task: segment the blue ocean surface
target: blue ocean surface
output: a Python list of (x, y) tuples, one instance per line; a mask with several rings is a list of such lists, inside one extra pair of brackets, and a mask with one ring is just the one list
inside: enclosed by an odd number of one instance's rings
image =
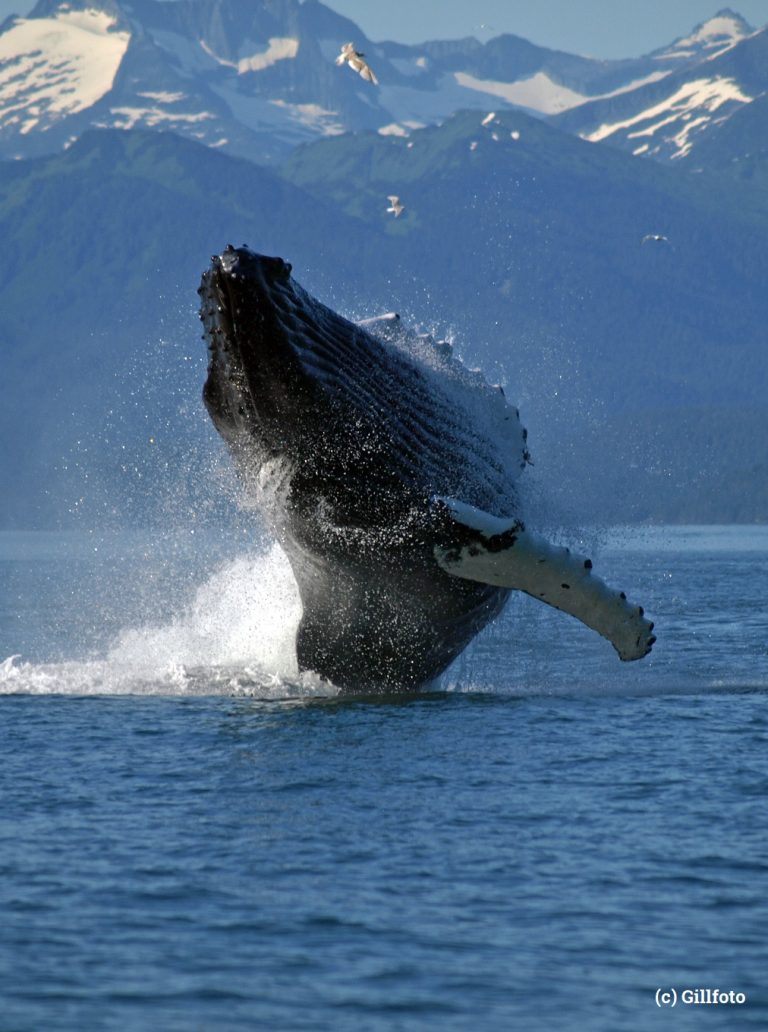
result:
[[(768, 1023), (768, 527), (686, 528), (602, 532), (587, 540), (598, 573), (643, 604), (656, 623), (657, 645), (641, 663), (622, 664), (607, 643), (564, 616), (519, 596), (432, 690), (410, 696), (340, 697), (333, 686), (296, 671), (291, 642), (300, 610), (290, 572), (281, 553), (238, 532), (154, 534), (0, 533), (0, 1031), (5, 1032), (224, 1032), (246, 1030), (337, 1032), (548, 1030), (765, 1029)], [(685, 1002), (683, 993), (713, 990), (743, 994), (744, 1003)]]

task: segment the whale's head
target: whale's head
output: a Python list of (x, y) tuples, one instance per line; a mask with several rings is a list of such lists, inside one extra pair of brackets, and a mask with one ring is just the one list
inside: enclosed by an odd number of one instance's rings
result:
[[(351, 507), (379, 506), (393, 490), (400, 498), (405, 485), (399, 425), (387, 409), (394, 401), (408, 408), (409, 381), (415, 373), (391, 356), (382, 342), (314, 298), (292, 278), (290, 263), (230, 245), (214, 258), (199, 287), (202, 320), (209, 351), (209, 363), (203, 398), (213, 422), (230, 449), (247, 491), (260, 508), (276, 493), (282, 510), (324, 511), (326, 522), (347, 521)], [(293, 534), (319, 525), (316, 519), (291, 520)], [(366, 492), (359, 491), (360, 472), (365, 470)]]
[(213, 256), (211, 266), (203, 275), (199, 291), (201, 302), (200, 314), (209, 351), (209, 367), (203, 395), (206, 407), (215, 425), (236, 456), (247, 451), (251, 466), (260, 464), (286, 450), (286, 429), (300, 425), (302, 407), (307, 404), (308, 382), (291, 342), (293, 317), (303, 300), (296, 295), (302, 289), (290, 279), (291, 265), (280, 258), (255, 254), (245, 247), (236, 249), (229, 244), (221, 254)]
[[(339, 522), (389, 520), (388, 513), (417, 507), (433, 495), (462, 496), (476, 505), (492, 506), (495, 500), (509, 496), (509, 486), (523, 460), (525, 433), (519, 424), (517, 411), (508, 407), (498, 389), (491, 388), (431, 342), (426, 364), (413, 350), (365, 325), (349, 321), (313, 297), (293, 279), (289, 262), (228, 245), (203, 275), (199, 293), (210, 364), (203, 398), (213, 422), (228, 445), (246, 485), (256, 486), (275, 471), (298, 485), (293, 494), (307, 505), (320, 505), (329, 518), (338, 510)], [(484, 414), (491, 413), (492, 431), (485, 433), (464, 410), (467, 399)]]

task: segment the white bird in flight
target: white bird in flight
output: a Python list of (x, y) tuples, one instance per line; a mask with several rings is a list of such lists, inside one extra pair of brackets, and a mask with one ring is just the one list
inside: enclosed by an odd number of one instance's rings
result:
[(353, 42), (348, 42), (343, 45), (340, 53), (335, 60), (336, 65), (340, 66), (346, 63), (364, 79), (378, 86), (378, 80), (370, 67), (364, 59), (364, 54), (355, 50)]
[(400, 202), (398, 195), (389, 195), (387, 198), (391, 206), (387, 208), (387, 213), (393, 213), (397, 219), (405, 208)]
[(644, 244), (647, 242), (668, 242), (668, 237), (662, 234), (650, 233), (645, 235), (642, 239), (641, 243)]

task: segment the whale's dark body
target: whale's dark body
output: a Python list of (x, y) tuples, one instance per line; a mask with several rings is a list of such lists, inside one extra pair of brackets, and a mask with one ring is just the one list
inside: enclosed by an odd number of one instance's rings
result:
[(296, 642), (299, 668), (313, 670), (343, 688), (415, 688), (437, 677), (505, 603), (509, 588), (449, 573), (435, 560), (436, 552), (471, 548), (477, 530), (458, 522), (439, 498), (460, 499), (464, 505), (499, 518), (516, 512), (514, 477), (527, 456), (515, 409), (504, 409), (511, 428), (499, 444), (478, 426), (445, 383), (467, 396), (474, 390), (503, 405), (490, 387), (463, 382), (453, 359), (441, 359), (436, 344), (434, 373), (405, 349), (343, 318), (313, 298), (290, 277), (291, 267), (283, 261), (228, 247), (203, 276), (201, 314), (211, 355), (203, 399), (215, 425), (226, 442), (248, 491), (263, 511), (269, 527), (287, 554), (299, 588), (303, 611)]

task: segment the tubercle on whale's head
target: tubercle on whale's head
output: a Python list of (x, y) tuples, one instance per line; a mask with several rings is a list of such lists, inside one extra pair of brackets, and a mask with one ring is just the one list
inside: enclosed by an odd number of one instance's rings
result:
[(268, 289), (273, 285), (280, 282), (286, 283), (290, 277), (292, 265), (280, 257), (273, 257), (259, 254), (244, 245), (239, 249), (228, 243), (220, 256), (212, 256), (213, 266), (218, 265), (224, 273), (228, 275), (236, 282), (240, 280), (249, 281), (249, 280), (260, 281), (264, 289)]
[(229, 244), (220, 255), (213, 255), (209, 269), (203, 275), (198, 292), (201, 298), (200, 315), (209, 352), (208, 375), (203, 393), (205, 404), (216, 426), (225, 438), (232, 441), (245, 435), (258, 438), (266, 454), (282, 451), (284, 428), (292, 423), (292, 415), (307, 399), (307, 392), (311, 387), (303, 373), (285, 327), (295, 306), (295, 292), (302, 289), (291, 280), (291, 265), (281, 258), (259, 255), (245, 247), (236, 248)]

